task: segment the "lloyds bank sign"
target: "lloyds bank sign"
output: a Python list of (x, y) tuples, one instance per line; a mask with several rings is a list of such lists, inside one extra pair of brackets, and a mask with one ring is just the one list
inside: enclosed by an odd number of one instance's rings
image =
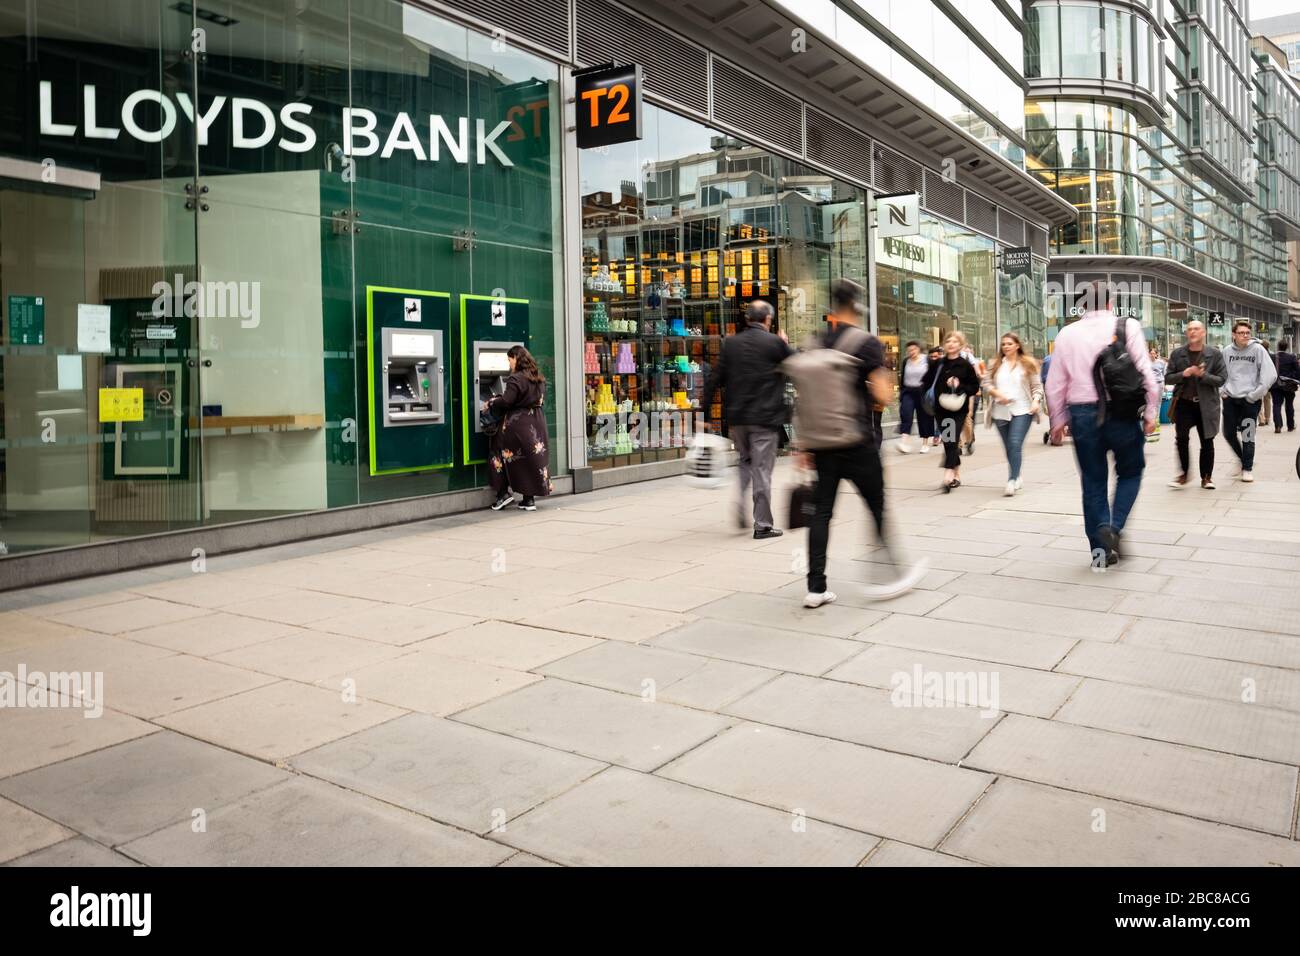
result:
[[(73, 138), (80, 135), (88, 140), (119, 141), (123, 136), (150, 145), (164, 142), (186, 123), (193, 128), (200, 149), (208, 144), (214, 130), (218, 128), (234, 150), (259, 150), (273, 147), (291, 153), (308, 153), (317, 146), (317, 134), (312, 124), (313, 104), (293, 101), (277, 107), (252, 97), (216, 95), (203, 107), (183, 91), (169, 95), (155, 89), (138, 89), (123, 97), (120, 103), (104, 102), (96, 86), (84, 83), (72, 101), (50, 80), (42, 80), (38, 92), (39, 133), (43, 137)], [(413, 119), (407, 112), (397, 112), (388, 127), (382, 129), (375, 111), (360, 107), (341, 107), (341, 147), (345, 156), (390, 158), (400, 153), (419, 161), (485, 165), (489, 157), (503, 168), (515, 165), (497, 141), (522, 138), (528, 110), (538, 111), (538, 103), (514, 106), (507, 117), (489, 129), (487, 120), (433, 113)], [(534, 115), (530, 124), (540, 128), (540, 118)]]

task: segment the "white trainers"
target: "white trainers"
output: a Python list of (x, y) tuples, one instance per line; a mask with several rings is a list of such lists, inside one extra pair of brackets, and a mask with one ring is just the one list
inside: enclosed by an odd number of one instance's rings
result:
[(905, 455), (910, 453), (911, 449), (908, 447), (907, 443), (909, 439), (904, 436), (900, 436), (895, 444), (898, 452)]
[(828, 590), (821, 593), (808, 592), (804, 600), (804, 607), (809, 608), (817, 608), (823, 605), (833, 603), (836, 599), (835, 593)]
[(1015, 495), (1016, 491), (1016, 483), (1013, 479), (1007, 482), (1004, 492), (1004, 496), (1011, 497)]
[(1015, 487), (1016, 491), (1022, 490), (1023, 486), (1023, 479), (1018, 477), (1015, 481)]
[(920, 454), (928, 454), (932, 446), (928, 441), (924, 441), (921, 446), (920, 450)]
[(1241, 482), (1250, 483), (1254, 482), (1253, 474), (1250, 470), (1242, 470), (1240, 477)]

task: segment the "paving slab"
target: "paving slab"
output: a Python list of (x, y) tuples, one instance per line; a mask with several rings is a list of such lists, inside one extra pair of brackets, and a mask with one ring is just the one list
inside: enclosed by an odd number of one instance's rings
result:
[(406, 651), (395, 645), (297, 627), (290, 635), (215, 655), (212, 661), (225, 665), (276, 677), (310, 683), (324, 679), (334, 674), (358, 669), (400, 656)]
[(157, 732), (155, 725), (105, 707), (100, 717), (88, 717), (88, 709), (72, 706), (34, 708), (24, 707), (6, 708), (0, 723), (0, 778), (8, 777)]
[(1123, 644), (1177, 653), (1294, 669), (1300, 669), (1300, 638), (1254, 631), (1148, 618), (1134, 620), (1125, 633)]
[(474, 586), (459, 592), (421, 603), (419, 607), (451, 612), (479, 618), (516, 622), (534, 614), (578, 603), (578, 599), (569, 596), (515, 593), (506, 593), (479, 586)]
[(0, 781), (0, 794), (106, 845), (116, 846), (182, 819), (188, 833), (195, 808), (211, 814), (217, 808), (288, 778), (287, 774), (268, 765), (166, 730)]
[(1143, 687), (1086, 679), (1054, 719), (1059, 721), (1229, 753), (1300, 766), (1300, 713), (1275, 709), (1255, 703), (1211, 700)]
[(888, 689), (915, 686), (916, 668), (920, 667), (923, 680), (929, 674), (956, 675), (956, 682), (944, 680), (939, 692), (946, 698), (955, 697), (965, 701), (969, 699), (967, 675), (989, 674), (987, 687), (992, 690), (992, 675), (996, 674), (997, 703), (999, 708), (1008, 712), (1044, 717), (1051, 717), (1070, 695), (1080, 680), (1075, 677), (997, 663), (884, 645), (873, 645), (854, 658), (835, 668), (825, 675), (829, 679)]
[(1126, 595), (1114, 609), (1118, 613), (1141, 617), (1180, 621), (1190, 623), (1261, 631), (1300, 637), (1300, 616), (1293, 609), (1254, 604), (1206, 599), (1193, 597), (1156, 594), (1154, 595)]
[(645, 646), (611, 641), (543, 666), (537, 672), (565, 680), (638, 696), (652, 692), (657, 699), (703, 710), (716, 710), (777, 676), (778, 671), (727, 661), (722, 661)]
[(214, 612), (203, 616), (129, 632), (126, 636), (128, 640), (202, 657), (214, 656), (238, 648), (289, 635), (297, 631), (293, 625), (219, 612)]
[(978, 772), (853, 744), (776, 728), (743, 723), (658, 771), (658, 775), (716, 792), (791, 812), (801, 809), (808, 817), (932, 848), (978, 798), (993, 778)]
[(204, 608), (144, 597), (88, 608), (82, 608), (53, 615), (50, 620), (77, 628), (107, 634), (117, 634), (200, 616), (207, 613)]
[(727, 706), (724, 712), (743, 719), (955, 764), (995, 725), (999, 712), (972, 706), (915, 706), (910, 696), (895, 695), (888, 690), (786, 673)]
[(289, 681), (280, 681), (256, 689), (176, 712), (156, 719), (162, 725), (182, 733), (252, 757), (274, 762), (401, 716), (404, 710), (363, 699), (345, 700), (341, 693)]
[(689, 709), (658, 700), (653, 701), (551, 678), (456, 715), (456, 720), (493, 731), (633, 769), (650, 770), (709, 739), (732, 723), (726, 718)]
[(693, 612), (696, 616), (740, 624), (747, 624), (833, 637), (848, 637), (885, 617), (888, 612), (835, 604), (809, 609), (802, 607), (801, 602), (782, 596), (766, 595), (733, 594), (697, 607)]
[(1105, 798), (1002, 777), (942, 844), (941, 851), (990, 865), (1017, 866), (1195, 867), (1300, 866), (1300, 842)]
[(137, 586), (131, 589), (133, 594), (176, 603), (210, 609), (216, 609), (228, 604), (270, 596), (286, 589), (284, 585), (273, 581), (258, 581), (247, 578), (237, 578), (230, 574), (210, 573), (192, 573), (180, 578)]
[(957, 857), (893, 841), (884, 841), (862, 865), (866, 867), (973, 867), (981, 865)]
[(86, 636), (92, 632), (44, 619), (24, 611), (13, 610), (0, 612), (0, 653), (13, 648), (25, 647), (47, 641)]
[(613, 767), (516, 820), (498, 839), (507, 844), (568, 866), (856, 866), (878, 842), (875, 837), (809, 819), (798, 826), (791, 812), (766, 807), (617, 767)]
[(223, 698), (275, 682), (274, 677), (183, 654), (167, 656), (116, 667), (105, 674), (103, 692), (106, 705), (116, 710), (145, 719), (152, 719), (183, 709)]
[(75, 835), (72, 831), (11, 801), (0, 798), (0, 863), (21, 857), (60, 842)]
[(1057, 667), (1060, 672), (1121, 683), (1132, 684), (1222, 700), (1246, 702), (1252, 697), (1255, 705), (1300, 712), (1300, 672), (1258, 664), (1219, 660), (1128, 645), (1104, 645), (1082, 642)]
[[(1054, 606), (1047, 609), (1040, 605), (1024, 603), (1014, 598), (1000, 600), (984, 597), (961, 595), (932, 611), (928, 617), (969, 623), (994, 624), (1000, 628), (1095, 641), (1113, 642), (1118, 640), (1129, 620), (1122, 616), (1123, 608), (1115, 607), (1116, 614)], [(1130, 597), (1119, 597), (1120, 603), (1140, 599), (1136, 594)], [(1107, 592), (1105, 602), (1113, 602), (1118, 595)], [(950, 590), (965, 578), (961, 578), (946, 587)], [(1149, 600), (1148, 596), (1141, 595), (1140, 600)]]
[(604, 768), (607, 764), (475, 727), (422, 714), (412, 714), (301, 754), (291, 761), (298, 771), (481, 835), (498, 830), (515, 817), (565, 791)]
[(859, 652), (862, 647), (855, 641), (722, 620), (704, 619), (649, 639), (650, 646), (766, 668), (814, 675), (822, 673)]
[(418, 644), (419, 650), (521, 671), (530, 670), (552, 661), (586, 649), (600, 643), (598, 639), (560, 631), (496, 621), (489, 621), (452, 631)]
[[(273, 596), (238, 602), (228, 605), (224, 609), (232, 613), (284, 623), (303, 625), (356, 612), (377, 611), (383, 607), (382, 603), (302, 588), (294, 588), (277, 593)], [(342, 570), (341, 574), (354, 574)]]
[(1078, 642), (1069, 638), (1026, 631), (1009, 630), (990, 625), (895, 614), (855, 635), (859, 641), (888, 645), (1050, 671)]
[(520, 623), (538, 627), (620, 641), (638, 642), (689, 622), (693, 616), (605, 602), (584, 600), (572, 605), (532, 613), (520, 619)]
[(415, 652), (374, 665), (335, 675), (318, 682), (321, 687), (333, 690), (347, 689), (359, 696), (408, 710), (444, 716), (511, 692), (542, 679), (536, 675), (422, 651)]
[(123, 851), (152, 866), (493, 866), (511, 855), (508, 849), (378, 801), (310, 779), (292, 779), (208, 813), (206, 831), (195, 834), (187, 820), (126, 844)]
[[(423, 607), (404, 606), (409, 602), (402, 602), (402, 606), (388, 605), (372, 610), (354, 612), (314, 622), (308, 626), (311, 630), (348, 636), (369, 641), (398, 646), (407, 646), (456, 629), (474, 625), (483, 617), (455, 613)], [(434, 595), (420, 596), (421, 601), (430, 600)]]
[(130, 867), (139, 866), (137, 862), (100, 844), (83, 837), (76, 837), (13, 860), (4, 865), (14, 867), (55, 867), (59, 868), (106, 867)]
[(1291, 834), (1297, 779), (1296, 768), (1179, 745), (1010, 714), (978, 745), (964, 763), (969, 767), (1220, 822), (1282, 835)]
[(631, 579), (592, 588), (583, 592), (581, 596), (585, 600), (607, 602), (676, 613), (686, 612), (724, 597), (728, 594), (722, 590), (686, 585), (666, 586), (657, 580), (641, 580)]

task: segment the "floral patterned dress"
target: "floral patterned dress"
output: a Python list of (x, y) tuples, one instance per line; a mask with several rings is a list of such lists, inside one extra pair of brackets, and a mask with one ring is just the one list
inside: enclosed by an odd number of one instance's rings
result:
[(497, 416), (503, 416), (499, 429), (491, 440), (489, 458), (491, 488), (499, 497), (512, 490), (526, 497), (548, 496), (552, 491), (552, 481), (549, 472), (549, 452), (545, 417), (543, 409), (544, 383), (531, 382), (523, 374), (513, 373), (507, 380), (504, 393), (490, 400), (489, 408)]

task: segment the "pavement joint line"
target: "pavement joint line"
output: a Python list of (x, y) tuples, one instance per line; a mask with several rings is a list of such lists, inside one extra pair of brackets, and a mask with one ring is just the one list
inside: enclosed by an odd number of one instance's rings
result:
[[(1001, 774), (991, 774), (988, 783), (983, 789), (952, 825), (943, 835), (936, 844), (934, 848), (935, 852), (942, 852), (941, 848), (966, 821), (995, 785), (1005, 777)], [(961, 855), (948, 853), (948, 855), (971, 862), (977, 862)]]

